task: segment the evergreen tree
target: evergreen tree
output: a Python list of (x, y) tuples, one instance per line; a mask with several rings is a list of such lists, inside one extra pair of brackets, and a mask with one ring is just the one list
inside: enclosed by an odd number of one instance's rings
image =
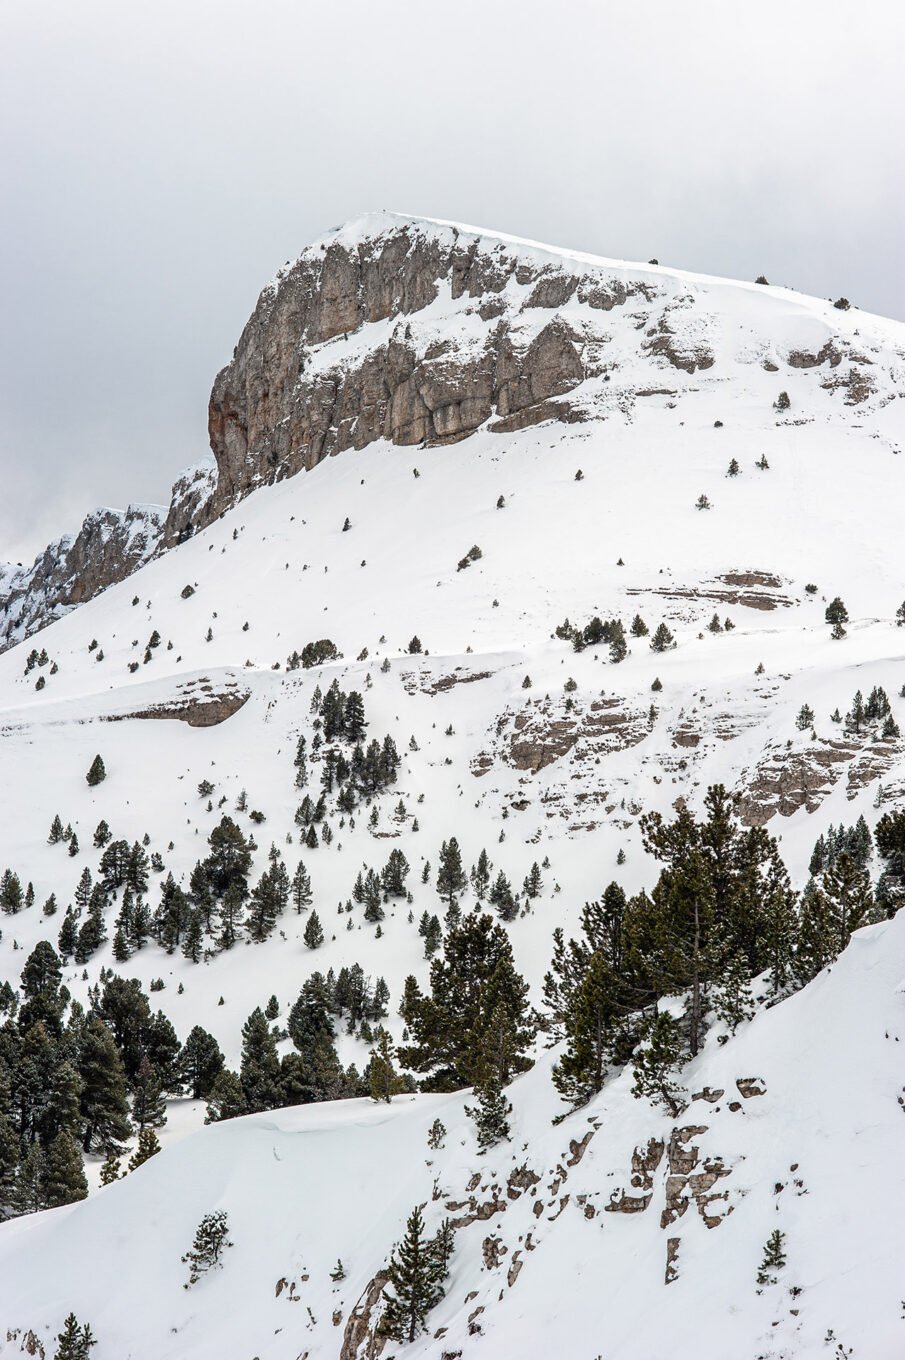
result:
[(651, 649), (659, 653), (665, 652), (674, 645), (674, 637), (664, 622), (661, 622), (656, 629), (651, 642)]
[(518, 913), (518, 904), (512, 893), (511, 886), (508, 879), (501, 870), (498, 874), (489, 895), (489, 901), (496, 909), (501, 920), (508, 921), (514, 920)]
[(284, 1089), (291, 1103), (305, 1103), (337, 1098), (343, 1090), (343, 1073), (336, 1053), (333, 1023), (330, 1016), (328, 989), (322, 976), (316, 973), (303, 985), (299, 997), (289, 1012), (287, 1030), (297, 1051), (294, 1062), (284, 1058)]
[(63, 826), (59, 814), (55, 814), (52, 821), (48, 838), (48, 844), (56, 844), (60, 842), (64, 839), (64, 835)]
[(74, 955), (77, 946), (78, 936), (78, 929), (75, 917), (71, 907), (67, 908), (58, 938), (58, 949), (65, 960)]
[(841, 599), (837, 595), (827, 607), (825, 611), (825, 621), (839, 628), (850, 620), (846, 607)]
[(401, 850), (395, 848), (391, 853), (381, 875), (381, 881), (383, 889), (389, 896), (398, 898), (406, 896), (405, 880), (409, 872), (410, 866), (405, 856)]
[(618, 991), (612, 970), (602, 949), (597, 949), (591, 956), (584, 975), (571, 1000), (565, 1020), (566, 1046), (553, 1071), (554, 1084), (564, 1098), (576, 1106), (583, 1105), (601, 1090), (606, 1074), (606, 1061), (612, 1038), (612, 1030), (618, 1014)]
[(846, 948), (852, 932), (872, 920), (873, 902), (869, 875), (848, 851), (841, 851), (823, 875), (823, 890), (829, 904), (832, 926), (831, 944), (836, 956)]
[(453, 897), (466, 887), (467, 881), (462, 865), (461, 855), (456, 837), (451, 837), (448, 842), (444, 841), (440, 853), (436, 887), (439, 896), (451, 903)]
[(187, 1088), (192, 1099), (206, 1099), (210, 1094), (216, 1079), (224, 1069), (224, 1058), (216, 1039), (197, 1024), (190, 1032), (182, 1050), (179, 1069), (180, 1080)]
[(196, 909), (191, 911), (185, 935), (182, 944), (183, 955), (194, 964), (199, 963), (203, 955), (204, 945), (203, 926), (201, 912)]
[(632, 622), (630, 629), (632, 635), (638, 637), (647, 636), (649, 631), (647, 626), (639, 614), (636, 614)]
[(432, 958), (442, 944), (443, 940), (442, 928), (438, 916), (425, 913), (426, 925), (423, 933), (424, 943), (424, 957), (428, 959)]
[(280, 1067), (273, 1033), (261, 1009), (256, 1007), (242, 1028), (242, 1054), (240, 1072), (243, 1094), (248, 1111), (252, 1113), (278, 1107), (282, 1102)]
[(731, 956), (719, 982), (714, 990), (714, 1010), (721, 1021), (734, 1033), (740, 1024), (753, 1016), (755, 1007), (747, 961), (742, 953), (736, 952)]
[(182, 1258), (183, 1263), (189, 1264), (190, 1268), (189, 1280), (186, 1288), (197, 1283), (201, 1275), (214, 1268), (222, 1267), (222, 1257), (225, 1250), (233, 1245), (229, 1239), (228, 1215), (221, 1210), (204, 1215), (196, 1231), (191, 1248)]
[(530, 899), (536, 899), (540, 894), (542, 889), (543, 883), (540, 867), (536, 861), (535, 861), (524, 881), (524, 889), (526, 896)]
[(500, 1142), (510, 1140), (511, 1132), (508, 1117), (512, 1109), (511, 1105), (498, 1082), (491, 1080), (475, 1089), (478, 1104), (474, 1107), (465, 1106), (465, 1112), (471, 1116), (475, 1122), (479, 1152), (483, 1153)]
[(242, 1084), (237, 1074), (227, 1069), (223, 1069), (214, 1080), (208, 1099), (205, 1123), (218, 1122), (242, 1116), (248, 1112), (244, 1096)]
[(278, 884), (274, 879), (273, 871), (265, 871), (251, 893), (249, 912), (245, 924), (249, 937), (256, 942), (262, 942), (268, 938), (275, 926), (280, 910), (280, 894)]
[(777, 1273), (786, 1266), (786, 1257), (784, 1247), (784, 1234), (776, 1228), (770, 1235), (765, 1246), (763, 1258), (756, 1277), (759, 1294), (765, 1286), (777, 1284)]
[(212, 889), (217, 897), (225, 897), (229, 888), (235, 885), (241, 893), (243, 901), (247, 893), (247, 880), (251, 865), (251, 849), (240, 828), (230, 817), (224, 815), (217, 827), (212, 830), (209, 839), (210, 854), (205, 862), (205, 869)]
[(487, 854), (486, 849), (482, 849), (478, 858), (477, 864), (472, 868), (470, 876), (471, 884), (478, 902), (482, 902), (486, 896), (490, 883), (490, 864)]
[(97, 754), (92, 763), (86, 776), (86, 779), (89, 786), (94, 787), (103, 781), (106, 777), (106, 770), (101, 756)]
[(88, 1324), (80, 1326), (74, 1313), (70, 1313), (65, 1320), (63, 1331), (57, 1336), (57, 1348), (54, 1355), (54, 1360), (90, 1360), (90, 1351), (97, 1343)]
[(613, 619), (610, 626), (610, 638), (609, 642), (611, 663), (617, 664), (626, 658), (628, 649), (623, 626), (620, 620)]
[(100, 1185), (105, 1186), (120, 1178), (121, 1164), (121, 1159), (116, 1156), (115, 1153), (109, 1153), (103, 1163), (100, 1172)]
[(68, 1131), (64, 1130), (57, 1134), (48, 1148), (43, 1176), (43, 1199), (46, 1207), (53, 1208), (84, 1199), (88, 1193), (82, 1158), (74, 1139)]
[(297, 914), (300, 914), (310, 906), (312, 901), (311, 880), (305, 869), (304, 863), (300, 860), (291, 884), (291, 900)]
[(307, 921), (303, 935), (303, 939), (306, 946), (311, 949), (318, 949), (324, 942), (324, 933), (317, 913), (313, 909)]
[(393, 1041), (387, 1030), (381, 1026), (377, 1030), (375, 1047), (371, 1050), (368, 1075), (371, 1098), (376, 1102), (390, 1103), (393, 1095), (404, 1089), (404, 1084), (394, 1066), (395, 1051)]
[(128, 1169), (131, 1173), (161, 1150), (159, 1141), (153, 1127), (143, 1127), (140, 1131), (137, 1145), (128, 1163)]
[(12, 1199), (13, 1212), (18, 1215), (39, 1212), (47, 1207), (44, 1195), (45, 1156), (40, 1142), (29, 1143), (20, 1159)]
[(528, 1009), (526, 984), (515, 970), (508, 934), (487, 915), (472, 913), (447, 932), (442, 958), (435, 958), (431, 965), (431, 995), (425, 996), (406, 983), (404, 1018), (413, 1042), (399, 1052), (404, 1066), (431, 1074), (423, 1084), (425, 1090), (452, 1090), (472, 1084), (486, 1063), (483, 1041), (498, 1005), (504, 1005), (513, 1034), (505, 1079), (531, 1065), (526, 1053), (534, 1036)]
[(649, 1028), (646, 1044), (637, 1050), (632, 1061), (634, 1078), (632, 1093), (636, 1098), (648, 1097), (664, 1103), (672, 1118), (677, 1118), (681, 1110), (681, 1097), (684, 1093), (674, 1080), (675, 1072), (682, 1060), (682, 1043), (676, 1022), (669, 1013), (660, 1011)]
[(226, 950), (231, 949), (238, 937), (238, 929), (244, 898), (242, 887), (238, 881), (234, 881), (229, 885), (223, 898), (222, 905), (220, 927), (220, 933), (217, 941), (220, 948)]
[(147, 1128), (159, 1128), (166, 1122), (166, 1103), (162, 1093), (159, 1079), (146, 1054), (141, 1061), (135, 1078), (132, 1108), (132, 1118), (140, 1134)]
[(79, 1074), (83, 1084), (80, 1102), (83, 1132), (82, 1149), (88, 1154), (97, 1148), (108, 1153), (130, 1137), (125, 1077), (122, 1060), (110, 1032), (99, 1018), (90, 1015), (85, 1023), (79, 1060)]
[(428, 1313), (443, 1299), (445, 1271), (434, 1246), (426, 1236), (420, 1208), (416, 1208), (409, 1217), (404, 1239), (392, 1255), (387, 1272), (387, 1287), (383, 1291), (384, 1309), (379, 1328), (381, 1334), (401, 1343), (413, 1343), (420, 1331), (425, 1330)]
[(364, 705), (361, 694), (356, 691), (351, 691), (346, 698), (344, 713), (344, 735), (346, 740), (353, 744), (360, 744), (364, 738), (367, 726), (365, 715)]

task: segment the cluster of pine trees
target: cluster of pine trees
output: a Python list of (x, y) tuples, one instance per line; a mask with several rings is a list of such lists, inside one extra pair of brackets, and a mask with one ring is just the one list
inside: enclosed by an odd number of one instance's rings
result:
[(188, 1089), (203, 1095), (224, 1065), (218, 1044), (198, 1026), (181, 1046), (170, 1021), (161, 1011), (154, 1013), (139, 983), (103, 971), (98, 985), (90, 989), (87, 1008), (72, 1000), (62, 981), (62, 962), (50, 943), (42, 940), (26, 959), (17, 992), (7, 985), (0, 993), (0, 1013), (5, 1017), (0, 1028), (0, 1214), (7, 1216), (72, 1202), (87, 1194), (81, 1153), (105, 1154), (104, 1180), (115, 1179), (124, 1144), (138, 1131), (142, 1142), (130, 1163), (131, 1169), (159, 1149), (153, 1131), (165, 1122), (165, 1095)]
[[(605, 645), (609, 647), (610, 661), (617, 664), (628, 656), (628, 645), (625, 626), (618, 617), (604, 621), (595, 615), (586, 625), (572, 625), (568, 618), (554, 630), (556, 637), (571, 642), (575, 652), (582, 652), (586, 647)], [(650, 648), (656, 652), (666, 651), (675, 645), (674, 637), (665, 623), (661, 621), (651, 638)], [(632, 637), (639, 638), (649, 636), (649, 629), (640, 614), (636, 614), (629, 628)]]
[[(265, 1010), (256, 1007), (243, 1026), (240, 1072), (223, 1069), (214, 1082), (208, 1097), (207, 1123), (285, 1106), (361, 1096), (370, 1093), (369, 1069), (360, 1074), (354, 1064), (343, 1069), (336, 1051), (334, 1019), (348, 1009), (350, 1030), (385, 1015), (389, 994), (381, 978), (373, 990), (356, 964), (335, 978), (315, 973), (305, 982), (288, 1015), (285, 1031), (272, 1022), (278, 1017), (275, 1002)], [(288, 1036), (295, 1050), (280, 1058), (277, 1043)]]
[[(652, 813), (641, 820), (645, 849), (664, 866), (653, 889), (628, 899), (616, 882), (583, 910), (581, 937), (566, 942), (562, 930), (555, 930), (553, 963), (544, 983), (545, 1025), (552, 1037), (566, 1040), (553, 1077), (558, 1090), (574, 1107), (584, 1103), (601, 1089), (608, 1067), (634, 1061), (637, 1093), (660, 1097), (675, 1108), (674, 1069), (699, 1050), (708, 1014), (733, 1030), (754, 1011), (751, 979), (766, 972), (767, 993), (777, 999), (809, 980), (844, 949), (854, 929), (877, 917), (863, 850), (864, 824), (815, 848), (814, 876), (798, 901), (774, 840), (763, 828), (745, 828), (737, 821), (735, 799), (720, 785), (708, 790), (701, 821), (684, 808), (671, 823)], [(658, 1007), (661, 997), (685, 995), (685, 1013), (679, 1020)], [(861, 847), (854, 856), (845, 846)]]
[(406, 979), (400, 1011), (406, 1026), (407, 1043), (398, 1050), (401, 1062), (412, 1071), (424, 1074), (419, 1087), (427, 1091), (450, 1091), (472, 1086), (478, 1101), (474, 1112), (482, 1149), (509, 1136), (508, 1105), (503, 1091), (514, 1076), (532, 1066), (528, 1054), (536, 1032), (528, 1001), (528, 986), (515, 968), (509, 936), (502, 927), (476, 908), (448, 930), (443, 945), (443, 954), (431, 962), (429, 994), (423, 993), (413, 975)]

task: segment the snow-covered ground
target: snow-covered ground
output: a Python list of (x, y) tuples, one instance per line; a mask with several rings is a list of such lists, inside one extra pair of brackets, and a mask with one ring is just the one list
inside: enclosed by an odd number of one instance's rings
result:
[[(35, 907), (1, 921), (0, 978), (14, 983), (36, 941), (55, 938), (83, 867), (100, 861), (91, 836), (100, 818), (129, 843), (145, 834), (177, 879), (186, 879), (223, 811), (256, 836), (255, 875), (275, 842), (291, 871), (304, 859), (327, 940), (315, 954), (301, 943), (306, 916), (284, 915), (271, 939), (192, 963), (151, 943), (121, 966), (106, 947), (64, 980), (81, 1001), (103, 967), (140, 979), (183, 1038), (201, 1023), (237, 1065), (242, 1022), (274, 993), (284, 1015), (311, 971), (355, 963), (389, 983), (391, 1029), (405, 976), (427, 977), (417, 920), (443, 908), (420, 870), (455, 835), (470, 866), (483, 847), (518, 889), (534, 861), (550, 860), (540, 898), (507, 929), (536, 1004), (557, 924), (574, 931), (582, 905), (616, 877), (631, 893), (656, 877), (640, 846), (639, 814), (699, 803), (713, 782), (750, 793), (764, 760), (807, 759), (815, 744), (794, 718), (809, 703), (819, 743), (841, 737), (829, 714), (880, 684), (905, 726), (905, 633), (894, 620), (905, 593), (901, 548), (904, 328), (774, 289), (699, 280), (725, 336), (744, 328), (756, 308), (779, 353), (823, 344), (830, 320), (854, 339), (863, 325), (885, 386), (862, 410), (821, 387), (818, 372), (767, 372), (741, 339), (716, 382), (670, 369), (670, 389), (579, 425), (550, 425), (428, 449), (374, 444), (253, 494), (208, 529), (0, 658), (0, 862), (34, 883)], [(862, 930), (836, 966), (791, 1000), (761, 1014), (722, 1048), (711, 1042), (682, 1079), (691, 1092), (722, 1087), (726, 1098), (694, 1101), (678, 1123), (703, 1158), (723, 1158), (726, 1220), (709, 1229), (694, 1202), (674, 1226), (660, 1227), (670, 1155), (662, 1153), (643, 1213), (606, 1212), (612, 1190), (630, 1190), (632, 1149), (672, 1137), (672, 1123), (619, 1078), (592, 1105), (553, 1128), (563, 1108), (549, 1080), (550, 1053), (513, 1086), (513, 1142), (479, 1159), (463, 1095), (399, 1097), (388, 1110), (361, 1100), (287, 1110), (202, 1129), (203, 1104), (172, 1102), (160, 1157), (82, 1204), (0, 1226), (0, 1355), (19, 1354), (22, 1328), (48, 1340), (72, 1307), (100, 1337), (94, 1359), (339, 1356), (350, 1310), (383, 1264), (413, 1205), (427, 1200), (430, 1224), (448, 1202), (504, 1205), (458, 1232), (449, 1294), (410, 1353), (635, 1360), (834, 1356), (886, 1360), (905, 1353), (900, 1250), (905, 1193), (902, 1165), (905, 920)], [(312, 735), (311, 695), (332, 682), (363, 692), (370, 736), (393, 736), (403, 761), (374, 828), (363, 814), (313, 851), (299, 845), (293, 761), (298, 734)], [(807, 808), (768, 822), (799, 889), (817, 836), (831, 823), (873, 822), (905, 792), (905, 747), (863, 740)], [(661, 655), (633, 636), (626, 661), (611, 665), (605, 645), (575, 654), (556, 626), (640, 613), (652, 632), (665, 619), (678, 645)], [(379, 869), (397, 846), (408, 856), (413, 904), (390, 905), (378, 939), (361, 912), (337, 915), (364, 864)], [(228, 1209), (234, 1245), (221, 1272), (185, 1294), (180, 1259), (203, 1212)], [(514, 763), (513, 736), (525, 715), (540, 748), (557, 722), (579, 723), (575, 745), (537, 772)], [(233, 690), (249, 698), (229, 719), (208, 728), (136, 714)], [(786, 1232), (789, 1262), (779, 1284), (756, 1295), (754, 1278), (768, 1234)], [(317, 638), (332, 638), (344, 659), (315, 670), (286, 672), (287, 656)], [(847, 637), (833, 642), (823, 611), (838, 594), (850, 611)], [(80, 855), (46, 841), (55, 812), (78, 833)], [(449, 1130), (444, 1151), (429, 1153), (425, 1131), (438, 1114)], [(509, 1172), (525, 1163), (541, 1180), (508, 1196)], [(664, 1286), (667, 1238), (680, 1237), (675, 1283)], [(364, 1066), (367, 1047), (343, 1035), (340, 1056)], [(100, 752), (108, 778), (90, 789), (84, 774)], [(735, 1081), (763, 1078), (766, 1095), (741, 1097)], [(24, 673), (31, 647), (46, 648), (49, 664)], [(794, 408), (778, 415), (772, 403), (794, 383)], [(234, 810), (242, 789), (262, 825)], [(715, 611), (735, 628), (714, 634), (706, 627)], [(595, 1135), (573, 1167), (568, 1144)], [(214, 784), (212, 812), (196, 790), (201, 779)], [(40, 906), (53, 891), (62, 911), (47, 919)], [(328, 1276), (339, 1255), (348, 1275), (338, 1286)], [(613, 731), (594, 726), (599, 713), (618, 715)], [(473, 544), (481, 559), (456, 570)], [(162, 641), (142, 663), (153, 630)], [(427, 654), (406, 653), (416, 634)]]

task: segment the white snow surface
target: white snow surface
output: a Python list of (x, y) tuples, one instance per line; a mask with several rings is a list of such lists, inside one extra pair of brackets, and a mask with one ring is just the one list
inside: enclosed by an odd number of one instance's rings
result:
[[(455, 834), (470, 866), (483, 846), (518, 888), (534, 860), (550, 859), (540, 899), (507, 929), (536, 1004), (556, 924), (574, 933), (582, 905), (617, 877), (629, 893), (654, 882), (657, 867), (641, 852), (638, 815), (654, 808), (670, 816), (679, 796), (698, 809), (709, 783), (745, 790), (764, 755), (806, 754), (814, 743), (794, 717), (809, 702), (819, 741), (840, 738), (829, 714), (881, 684), (905, 726), (905, 634), (893, 617), (905, 594), (901, 547), (904, 327), (789, 292), (665, 272), (708, 293), (707, 315), (738, 345), (721, 351), (720, 384), (668, 368), (670, 393), (647, 397), (624, 419), (617, 402), (582, 426), (549, 424), (504, 437), (483, 431), (456, 445), (421, 450), (373, 444), (254, 494), (209, 528), (0, 658), (0, 860), (35, 885), (35, 907), (0, 922), (0, 977), (14, 983), (37, 940), (56, 939), (62, 919), (41, 914), (48, 894), (69, 903), (83, 866), (98, 867), (91, 834), (101, 817), (130, 842), (146, 832), (176, 878), (186, 880), (223, 808), (257, 838), (256, 875), (275, 842), (292, 870), (304, 858), (328, 941), (315, 953), (301, 943), (306, 916), (285, 915), (271, 939), (193, 964), (152, 944), (120, 966), (107, 946), (64, 981), (82, 1002), (102, 966), (140, 980), (183, 1038), (202, 1023), (237, 1066), (243, 1020), (275, 992), (284, 1018), (309, 973), (356, 962), (391, 986), (390, 1029), (406, 975), (428, 978), (416, 921), (443, 908), (420, 869)], [(84, 1203), (0, 1225), (0, 1356), (17, 1356), (27, 1327), (48, 1347), (72, 1308), (100, 1338), (92, 1360), (338, 1357), (350, 1311), (388, 1256), (416, 1202), (434, 1225), (452, 1202), (506, 1205), (458, 1231), (448, 1295), (407, 1355), (626, 1360), (794, 1360), (805, 1357), (893, 1360), (905, 1353), (902, 1271), (905, 918), (860, 931), (835, 967), (718, 1046), (715, 1032), (681, 1079), (689, 1092), (723, 1089), (715, 1103), (696, 1099), (678, 1121), (630, 1094), (630, 1073), (614, 1077), (592, 1105), (554, 1126), (564, 1108), (548, 1077), (555, 1050), (513, 1085), (513, 1141), (479, 1157), (463, 1093), (301, 1107), (203, 1128), (203, 1104), (172, 1101), (161, 1156)], [(392, 735), (404, 760), (373, 832), (363, 814), (314, 852), (298, 846), (292, 761), (299, 732), (311, 736), (311, 693), (333, 680), (363, 692), (371, 736)], [(905, 747), (896, 741), (864, 748), (808, 811), (769, 821), (797, 887), (804, 886), (812, 844), (829, 823), (875, 820), (905, 795)], [(677, 1222), (660, 1228), (669, 1158), (662, 1159), (644, 1212), (607, 1212), (612, 1193), (630, 1193), (632, 1149), (693, 1125), (687, 1142), (731, 1170), (714, 1185), (721, 1222), (709, 1228), (693, 1202)], [(568, 677), (581, 720), (602, 697), (639, 725), (636, 745), (583, 736), (570, 752), (534, 774), (506, 763), (500, 717), (564, 720)], [(779, 357), (840, 333), (869, 350), (878, 392), (853, 408), (819, 385), (827, 369), (768, 372), (748, 326), (754, 308)], [(577, 655), (553, 634), (558, 623), (636, 614), (673, 630), (678, 647), (658, 656), (641, 637), (617, 667), (602, 646)], [(363, 863), (379, 869), (396, 846), (409, 858), (414, 904), (390, 906), (380, 939), (360, 916), (336, 915)], [(186, 1293), (181, 1258), (203, 1213), (226, 1208), (233, 1242), (223, 1268)], [(130, 716), (176, 699), (234, 687), (249, 694), (244, 708), (213, 728)], [(773, 575), (773, 610), (721, 601), (727, 573)], [(755, 1272), (772, 1229), (784, 1231), (789, 1262), (778, 1284), (756, 1293)], [(287, 655), (322, 636), (335, 640), (345, 659), (317, 670), (285, 672)], [(823, 610), (838, 593), (852, 616), (846, 639), (831, 641)], [(80, 855), (46, 843), (54, 812), (78, 832)], [(351, 241), (390, 229), (398, 219), (377, 215), (342, 229)], [(531, 1191), (507, 1195), (509, 1174), (523, 1163), (541, 1178)], [(531, 245), (559, 266), (623, 266)], [(44, 647), (59, 670), (23, 671), (31, 646)], [(438, 1115), (449, 1129), (444, 1150), (430, 1153), (425, 1132)], [(666, 1240), (679, 1236), (678, 1280), (665, 1285)], [(340, 1057), (364, 1066), (367, 1048), (341, 1033)], [(259, 827), (233, 809), (241, 789), (267, 820)], [(100, 751), (108, 779), (92, 790), (84, 774)], [(846, 775), (858, 758), (883, 768), (861, 782)], [(583, 1158), (570, 1166), (570, 1142), (594, 1130)], [(736, 1080), (763, 1080), (765, 1095), (742, 1098)], [(781, 417), (772, 405), (780, 388), (793, 392), (793, 409)], [(487, 1237), (501, 1238), (500, 1265), (484, 1264)], [(714, 636), (705, 627), (715, 610), (736, 627)], [(202, 778), (215, 784), (213, 812), (195, 791)], [(484, 555), (463, 572), (455, 566), (474, 543)], [(149, 664), (141, 661), (153, 629), (162, 636)], [(430, 654), (405, 654), (414, 633)], [(338, 1256), (348, 1278), (329, 1281)], [(629, 265), (634, 278), (665, 271)]]

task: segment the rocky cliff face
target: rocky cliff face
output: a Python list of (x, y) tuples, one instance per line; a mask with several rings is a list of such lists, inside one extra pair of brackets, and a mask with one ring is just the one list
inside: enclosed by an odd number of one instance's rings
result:
[(128, 575), (152, 555), (182, 543), (256, 488), (312, 467), (326, 457), (382, 439), (403, 446), (454, 443), (482, 427), (502, 435), (546, 421), (632, 420), (638, 403), (649, 397), (677, 398), (688, 388), (737, 381), (740, 363), (769, 376), (790, 404), (777, 407), (783, 419), (795, 419), (795, 392), (801, 384), (824, 389), (838, 419), (849, 408), (884, 403), (898, 378), (899, 359), (856, 318), (792, 294), (571, 254), (449, 225), (382, 214), (343, 227), (308, 248), (263, 291), (228, 366), (217, 376), (209, 404), (209, 435), (215, 463), (191, 469), (176, 482), (168, 510), (100, 511), (88, 518), (77, 536), (51, 545), (30, 569), (0, 569), (0, 651), (28, 636), (59, 614)]
[(158, 550), (166, 514), (161, 507), (131, 506), (124, 512), (102, 508), (87, 516), (76, 537), (67, 536), (49, 545), (30, 567), (0, 566), (0, 652), (15, 645), (73, 608), (89, 600), (111, 583), (124, 579), (146, 562)]

